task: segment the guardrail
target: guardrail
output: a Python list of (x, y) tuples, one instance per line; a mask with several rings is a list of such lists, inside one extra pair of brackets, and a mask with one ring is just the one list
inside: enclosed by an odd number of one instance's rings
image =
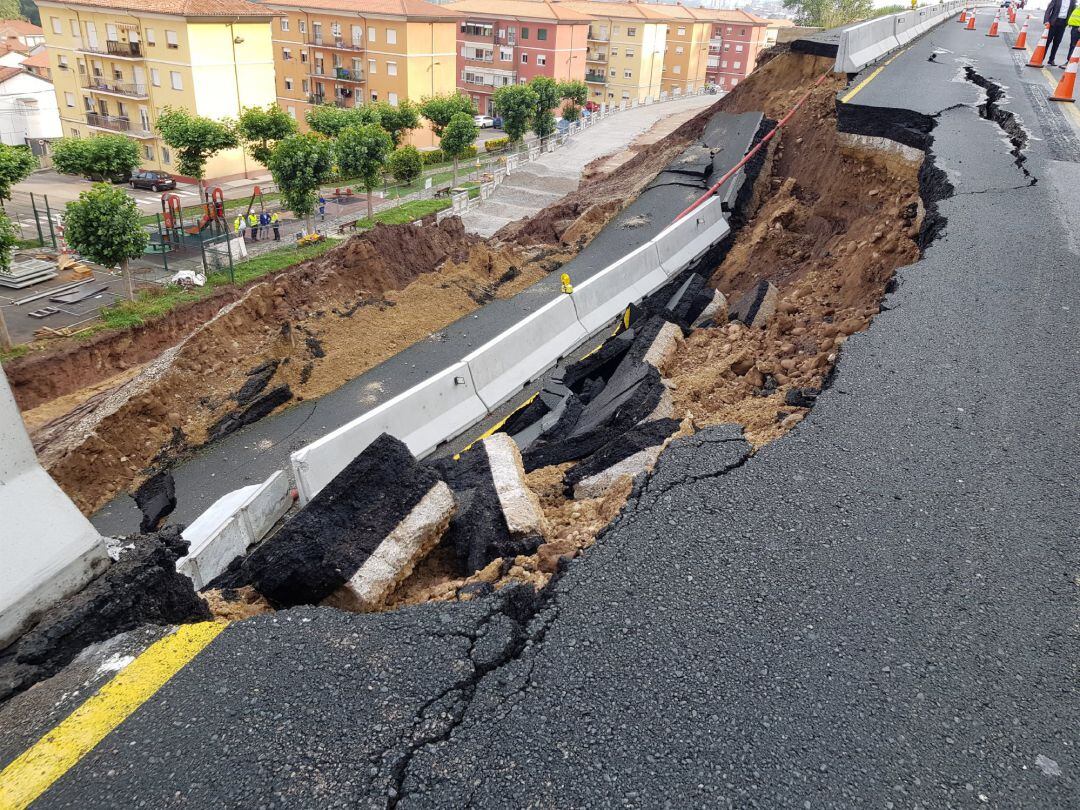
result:
[(936, 25), (948, 19), (966, 6), (964, 0), (950, 0), (938, 5), (928, 6), (897, 14), (883, 16), (851, 26), (841, 31), (834, 70), (843, 73), (857, 73), (886, 54), (896, 50)]

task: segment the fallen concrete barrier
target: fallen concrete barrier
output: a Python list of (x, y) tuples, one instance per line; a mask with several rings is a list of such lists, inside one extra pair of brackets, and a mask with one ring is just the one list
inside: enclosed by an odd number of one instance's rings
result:
[(250, 485), (221, 497), (183, 531), (183, 536), (189, 545), (187, 554), (177, 562), (177, 570), (191, 578), (197, 590), (201, 590), (224, 571), (235, 558), (244, 554), (267, 533), (288, 510), (292, 503), (288, 478), (283, 471), (277, 471), (261, 484)]
[(421, 456), (483, 417), (489, 410), (477, 395), (470, 369), (463, 363), (457, 363), (292, 454), (292, 465), (302, 505), (307, 503), (381, 434), (387, 433), (401, 440), (416, 456)]
[(384, 433), (369, 444), (320, 490), (304, 507), (273, 536), (248, 555), (229, 585), (251, 584), (274, 605), (281, 607), (319, 603), (334, 595), (337, 604), (360, 609), (372, 608), (385, 592), (411, 571), (414, 564), (434, 546), (449, 522), (455, 506), (450, 491), (431, 468), (418, 464), (403, 441)]
[(592, 334), (604, 326), (632, 303), (636, 303), (667, 281), (667, 274), (663, 268), (654, 242), (649, 242), (577, 286), (571, 296), (578, 318), (586, 333)]
[(721, 199), (714, 196), (681, 219), (677, 220), (660, 233), (655, 240), (658, 256), (666, 274), (669, 278), (681, 271), (700, 257), (731, 232), (725, 216)]
[(0, 556), (3, 560), (3, 574), (0, 578), (0, 648), (10, 642), (35, 621), (37, 616), (79, 589), (109, 566), (109, 557), (100, 535), (39, 464), (5, 375), (0, 371), (0, 536)]

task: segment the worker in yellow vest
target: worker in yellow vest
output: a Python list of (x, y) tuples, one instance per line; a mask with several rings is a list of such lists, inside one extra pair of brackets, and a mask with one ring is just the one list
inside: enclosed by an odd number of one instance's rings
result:
[(251, 237), (252, 241), (258, 241), (258, 217), (253, 213), (248, 214), (248, 224), (251, 231)]
[(1070, 39), (1069, 51), (1070, 57), (1074, 51), (1080, 38), (1080, 5), (1070, 13), (1066, 23), (1069, 27)]
[(270, 216), (270, 223), (272, 227), (274, 236), (274, 241), (280, 241), (280, 220), (278, 211), (274, 211)]
[(234, 229), (237, 235), (242, 239), (245, 237), (246, 223), (245, 217), (241, 214), (236, 217), (234, 221)]

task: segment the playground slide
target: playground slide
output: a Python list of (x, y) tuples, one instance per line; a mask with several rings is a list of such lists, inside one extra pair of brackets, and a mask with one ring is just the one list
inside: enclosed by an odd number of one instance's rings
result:
[(204, 214), (200, 222), (197, 224), (184, 229), (187, 234), (192, 235), (196, 235), (209, 226), (213, 220), (208, 214)]

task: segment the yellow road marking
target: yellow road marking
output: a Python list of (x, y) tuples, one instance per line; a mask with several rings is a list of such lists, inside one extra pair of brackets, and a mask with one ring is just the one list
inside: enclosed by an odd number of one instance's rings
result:
[(538, 396), (540, 392), (536, 392), (516, 408), (472, 441), (452, 457), (455, 461), (460, 459), (461, 455), (470, 449), (477, 443), (491, 436), (499, 430), (514, 414), (530, 405)]
[(875, 69), (872, 73), (849, 92), (841, 98), (841, 103), (847, 103), (881, 73), (883, 69), (898, 57), (907, 51), (907, 47), (895, 54)]
[(151, 697), (172, 677), (222, 632), (227, 623), (205, 622), (180, 626), (175, 632), (155, 642), (52, 730), (0, 772), (0, 810), (21, 810), (36, 800), (58, 779), (74, 766), (115, 728)]

